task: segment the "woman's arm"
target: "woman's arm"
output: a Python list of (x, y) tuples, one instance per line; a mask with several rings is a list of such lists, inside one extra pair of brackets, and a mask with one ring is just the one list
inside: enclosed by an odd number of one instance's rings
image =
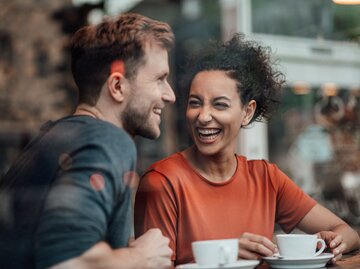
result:
[(177, 215), (176, 200), (171, 186), (163, 175), (155, 171), (152, 171), (145, 174), (141, 179), (136, 195), (134, 213), (134, 222), (135, 236), (136, 238), (141, 235), (147, 230), (153, 228), (159, 228), (161, 231), (170, 241), (169, 245), (173, 252), (171, 259), (175, 262), (176, 256), (177, 234)]
[(297, 227), (301, 230), (307, 233), (318, 233), (319, 237), (325, 240), (328, 246), (332, 252), (335, 256), (331, 262), (335, 262), (342, 257), (342, 253), (344, 253), (360, 248), (360, 239), (358, 233), (354, 230), (346, 223), (341, 219), (333, 213), (321, 205), (317, 204), (310, 210), (298, 224)]

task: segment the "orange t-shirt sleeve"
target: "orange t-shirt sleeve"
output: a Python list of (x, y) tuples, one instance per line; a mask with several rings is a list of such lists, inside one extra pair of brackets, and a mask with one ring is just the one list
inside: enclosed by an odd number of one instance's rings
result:
[(273, 183), (274, 187), (278, 189), (277, 200), (276, 217), (276, 221), (281, 227), (284, 231), (288, 233), (292, 231), (296, 226), (311, 209), (315, 206), (317, 202), (309, 196), (299, 187), (287, 176), (279, 169), (274, 165), (274, 176)]
[(141, 178), (138, 190), (137, 191), (135, 201), (134, 219), (135, 237), (137, 238), (151, 228), (158, 228), (162, 231), (163, 235), (169, 238), (170, 242), (170, 246), (173, 251), (172, 260), (176, 260), (176, 237), (177, 209), (175, 197), (172, 188), (164, 175), (154, 170), (150, 170)]

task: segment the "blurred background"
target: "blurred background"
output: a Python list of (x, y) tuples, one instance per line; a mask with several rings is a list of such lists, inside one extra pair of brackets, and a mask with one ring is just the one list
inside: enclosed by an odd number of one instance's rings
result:
[(72, 0), (0, 0), (0, 175), (5, 173), (22, 148), (36, 135), (41, 125), (48, 120), (54, 120), (73, 112), (76, 101), (76, 89), (70, 73), (69, 43), (71, 35), (81, 26), (99, 22), (104, 15), (114, 15), (126, 12), (137, 12), (152, 18), (168, 22), (175, 32), (176, 46), (170, 55), (171, 74), (170, 81), (178, 97), (178, 102), (163, 113), (161, 138), (155, 141), (140, 138), (136, 139), (139, 154), (138, 169), (140, 174), (152, 163), (188, 146), (191, 142), (187, 134), (184, 118), (184, 106), (180, 84), (183, 71), (182, 66), (189, 55), (196, 53), (211, 39), (226, 39), (236, 32), (242, 32), (263, 45), (271, 48), (273, 60), (278, 62), (277, 68), (285, 73), (287, 81), (284, 91), (283, 102), (277, 114), (268, 124), (258, 123), (242, 132), (238, 140), (238, 152), (252, 158), (263, 158), (275, 163), (309, 194), (321, 203), (355, 226), (360, 226), (360, 3), (353, 5), (338, 4), (330, 0), (175, 0), (106, 0), (100, 1)]

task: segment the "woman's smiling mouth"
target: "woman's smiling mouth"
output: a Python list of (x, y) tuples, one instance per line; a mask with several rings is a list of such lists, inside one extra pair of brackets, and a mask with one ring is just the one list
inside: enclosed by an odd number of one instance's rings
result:
[(207, 143), (211, 143), (212, 142), (218, 137), (222, 130), (223, 129), (215, 128), (196, 128), (196, 131), (198, 135), (200, 141)]

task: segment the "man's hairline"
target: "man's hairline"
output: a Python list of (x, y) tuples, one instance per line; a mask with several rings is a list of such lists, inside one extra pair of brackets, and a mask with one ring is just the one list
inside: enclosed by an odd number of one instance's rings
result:
[[(140, 62), (136, 67), (134, 70), (133, 75), (132, 73), (129, 77), (125, 77), (129, 80), (132, 81), (138, 76), (138, 72), (140, 68), (146, 64), (148, 60), (148, 53), (147, 55), (148, 48), (155, 46), (159, 48), (160, 48), (168, 53), (172, 49), (170, 48), (172, 47), (168, 48), (165, 43), (157, 40), (151, 39), (150, 39), (146, 41), (142, 49), (143, 51), (143, 55), (136, 61), (140, 61)], [(125, 63), (125, 69), (126, 67), (126, 61)]]

